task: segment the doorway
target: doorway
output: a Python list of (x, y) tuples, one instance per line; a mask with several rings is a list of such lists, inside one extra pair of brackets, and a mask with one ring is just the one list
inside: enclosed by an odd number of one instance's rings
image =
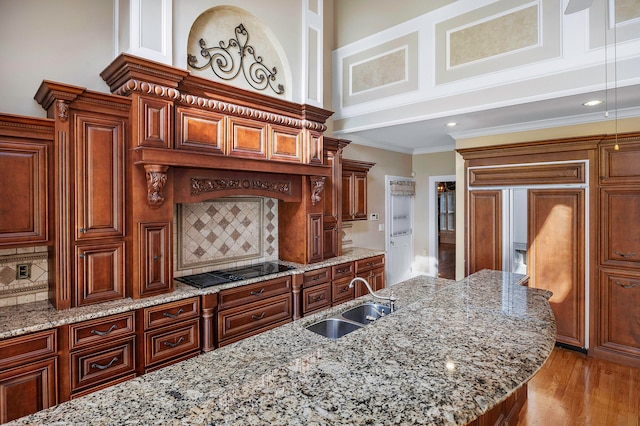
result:
[(456, 217), (456, 175), (446, 175), (444, 176), (430, 176), (429, 181), (429, 194), (430, 206), (428, 214), (429, 226), (429, 270), (428, 275), (442, 278), (455, 279), (456, 267), (456, 227), (455, 223)]
[(455, 216), (455, 205), (456, 181), (439, 181), (437, 184), (437, 216), (438, 260), (438, 278), (455, 279), (455, 259), (456, 243)]

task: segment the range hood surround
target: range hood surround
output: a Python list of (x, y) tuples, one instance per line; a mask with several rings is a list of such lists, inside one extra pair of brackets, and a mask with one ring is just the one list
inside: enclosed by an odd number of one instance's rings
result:
[[(175, 168), (176, 188), (176, 193), (185, 194), (185, 175), (197, 180), (196, 174), (204, 175), (205, 184), (210, 190), (208, 194), (194, 194), (196, 199), (237, 195), (255, 195), (273, 197), (286, 201), (299, 201), (302, 176), (308, 177), (314, 204), (318, 202), (325, 179), (331, 175), (331, 167), (323, 164), (322, 133), (327, 129), (325, 122), (334, 113), (311, 105), (298, 104), (194, 76), (188, 71), (127, 54), (121, 54), (100, 74), (113, 94), (131, 98), (138, 107), (132, 142), (131, 157), (133, 164), (144, 167), (147, 181), (149, 207), (158, 208), (164, 200), (164, 188), (169, 182), (169, 168)], [(274, 191), (276, 182), (290, 182), (291, 193)], [(200, 131), (195, 142), (190, 140), (191, 132)], [(243, 149), (256, 142), (252, 139), (258, 140), (258, 148)], [(188, 128), (191, 122), (195, 130)]]

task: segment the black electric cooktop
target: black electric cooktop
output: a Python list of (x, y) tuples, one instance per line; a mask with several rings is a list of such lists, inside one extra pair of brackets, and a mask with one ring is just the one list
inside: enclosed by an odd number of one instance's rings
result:
[(176, 280), (194, 287), (201, 288), (209, 287), (227, 283), (234, 281), (239, 281), (252, 278), (264, 276), (293, 269), (293, 267), (282, 265), (276, 262), (267, 262), (263, 263), (227, 269), (208, 272), (182, 277), (175, 277)]

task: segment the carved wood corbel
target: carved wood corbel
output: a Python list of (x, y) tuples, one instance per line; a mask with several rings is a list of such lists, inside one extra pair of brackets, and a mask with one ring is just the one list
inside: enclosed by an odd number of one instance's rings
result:
[(311, 199), (312, 205), (316, 205), (317, 203), (321, 201), (320, 193), (324, 190), (325, 182), (325, 176), (310, 176), (311, 188)]
[(146, 176), (148, 191), (148, 203), (151, 208), (157, 208), (161, 206), (164, 200), (163, 190), (167, 180), (167, 174), (168, 166), (158, 165), (145, 165)]

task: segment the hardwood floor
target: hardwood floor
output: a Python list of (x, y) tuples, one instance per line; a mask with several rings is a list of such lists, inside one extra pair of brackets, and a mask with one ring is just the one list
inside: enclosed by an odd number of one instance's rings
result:
[(519, 416), (518, 426), (561, 426), (565, 425), (606, 426), (640, 426), (640, 369), (591, 358), (580, 353), (556, 347), (549, 359), (528, 385), (528, 399)]
[(455, 244), (450, 244), (440, 243), (438, 247), (438, 277), (443, 278), (451, 279), (455, 279)]

